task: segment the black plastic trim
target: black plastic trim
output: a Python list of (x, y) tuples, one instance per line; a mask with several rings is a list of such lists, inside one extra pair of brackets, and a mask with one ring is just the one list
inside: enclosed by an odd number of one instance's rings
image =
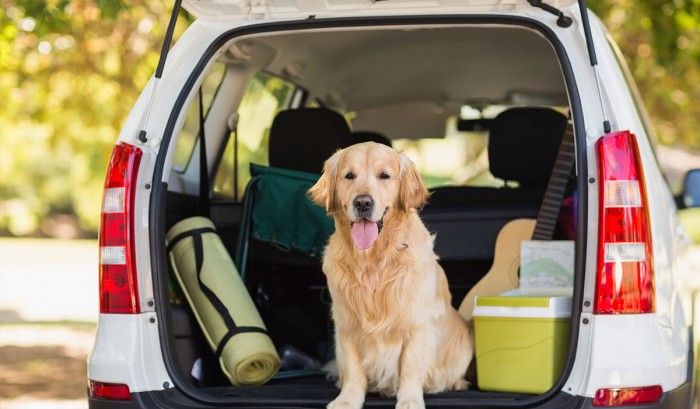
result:
[[(548, 39), (555, 49), (564, 73), (574, 121), (577, 147), (586, 146), (585, 129), (578, 90), (567, 53), (550, 28), (534, 20), (515, 16), (502, 16), (498, 17), (479, 15), (462, 16), (456, 15), (322, 19), (310, 19), (301, 21), (266, 23), (234, 29), (223, 34), (209, 45), (179, 94), (165, 128), (153, 175), (153, 199), (150, 204), (150, 217), (152, 222), (151, 239), (151, 248), (157, 317), (163, 334), (171, 334), (172, 325), (168, 308), (166, 274), (158, 273), (167, 271), (167, 255), (164, 249), (165, 237), (165, 199), (168, 183), (161, 183), (166, 154), (177, 119), (186, 99), (210, 59), (225, 43), (237, 36), (266, 32), (338, 27), (382, 26), (436, 24), (442, 25), (471, 24), (499, 24), (523, 26), (539, 31)], [(580, 255), (585, 254), (586, 229), (579, 229), (576, 247), (576, 259), (575, 290), (573, 299), (572, 320), (568, 358), (559, 381), (548, 391), (541, 395), (518, 401), (474, 401), (479, 407), (498, 408), (520, 407), (527, 408), (537, 408), (550, 400), (557, 400), (573, 366), (578, 340), (578, 325), (582, 308), (585, 261)], [(237, 404), (261, 406), (285, 404), (284, 400), (261, 399), (255, 402), (242, 402), (231, 399), (217, 399), (198, 390), (171, 357), (175, 356), (174, 343), (171, 335), (161, 336), (161, 344), (166, 368), (177, 388), (195, 401), (217, 405), (230, 405)], [(585, 149), (578, 148), (577, 154), (579, 201), (587, 204), (587, 163)], [(441, 407), (471, 406), (471, 402), (454, 402), (441, 400), (435, 403)], [(579, 226), (587, 226), (587, 206), (579, 206)], [(319, 402), (295, 402), (295, 406), (315, 406)], [(573, 408), (577, 406), (555, 406)]]
[[(174, 387), (163, 391), (157, 391), (134, 393), (131, 401), (115, 401), (100, 399), (88, 398), (88, 408), (93, 409), (193, 409), (200, 408), (221, 407), (221, 404), (206, 405), (191, 400)], [(689, 409), (693, 408), (692, 385), (687, 381), (677, 389), (664, 393), (658, 404), (625, 406), (626, 409)], [(600, 408), (593, 406), (592, 399), (575, 396), (559, 392), (552, 399), (540, 405), (530, 407), (534, 409), (587, 409)], [(240, 409), (251, 408), (319, 408), (319, 402), (313, 404), (289, 401), (278, 404), (272, 403), (246, 403), (235, 406)], [(394, 408), (395, 401), (387, 399), (384, 404), (366, 405), (368, 407)], [(481, 401), (473, 401), (481, 408), (495, 407)], [(429, 401), (425, 402), (432, 407), (444, 407), (440, 404), (432, 406)], [(458, 403), (464, 406), (467, 402), (462, 401)], [(458, 405), (448, 405), (453, 407)]]
[[(131, 401), (113, 401), (89, 398), (88, 401), (90, 409), (187, 409), (221, 407), (232, 407), (232, 404), (213, 403), (209, 405), (193, 401), (176, 388), (171, 388), (166, 390), (134, 393)], [(285, 400), (264, 402), (245, 402), (235, 405), (236, 409), (255, 408), (324, 408), (326, 403), (318, 401), (314, 402)], [(558, 393), (549, 401), (537, 406), (529, 406), (533, 409), (583, 409), (588, 399), (562, 393)], [(496, 407), (483, 400), (449, 402), (446, 406), (442, 400), (435, 404), (426, 399), (426, 405), (433, 408), (450, 407), (463, 407), (467, 404), (476, 404), (480, 408), (489, 408)], [(396, 401), (391, 399), (369, 401), (365, 403), (365, 408), (381, 408), (391, 409), (395, 407)]]
[[(694, 319), (693, 324), (689, 326), (689, 344), (688, 365), (688, 369), (686, 383), (690, 385), (689, 397), (685, 409), (691, 409), (696, 408), (695, 401), (697, 381), (696, 373), (697, 369), (697, 361), (695, 353), (696, 341), (694, 335)], [(694, 301), (691, 307), (695, 312)]]

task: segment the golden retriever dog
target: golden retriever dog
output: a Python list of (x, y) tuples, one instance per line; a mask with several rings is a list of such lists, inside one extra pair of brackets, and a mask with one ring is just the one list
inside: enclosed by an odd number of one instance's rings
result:
[(471, 339), (466, 323), (452, 306), (446, 277), (433, 250), (433, 239), (416, 212), (426, 201), (428, 192), (413, 163), (408, 157), (387, 146), (367, 141), (338, 151), (325, 162), (322, 178), (308, 191), (312, 200), (325, 208), (335, 221), (335, 232), (330, 238), (324, 253), (323, 266), (332, 298), (332, 317), (334, 321), (340, 395), (328, 405), (328, 409), (361, 409), (368, 391), (396, 397), (398, 409), (425, 408), (423, 394), (467, 388), (466, 372), (473, 355)]

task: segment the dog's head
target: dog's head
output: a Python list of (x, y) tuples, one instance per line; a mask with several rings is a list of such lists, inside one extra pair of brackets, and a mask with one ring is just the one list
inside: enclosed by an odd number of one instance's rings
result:
[(422, 206), (427, 198), (428, 192), (412, 161), (406, 156), (385, 145), (372, 142), (367, 142), (354, 145), (336, 152), (325, 163), (323, 173), (319, 180), (309, 191), (311, 199), (316, 203), (325, 207), (328, 213), (337, 219), (346, 220), (351, 227), (351, 236), (356, 247), (362, 250), (370, 248), (380, 233), (386, 218), (399, 213), (405, 213)]

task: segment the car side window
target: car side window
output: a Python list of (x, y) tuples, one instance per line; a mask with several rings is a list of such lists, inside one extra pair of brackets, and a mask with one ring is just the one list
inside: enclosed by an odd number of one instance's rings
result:
[(239, 117), (237, 129), (227, 143), (213, 182), (213, 192), (216, 197), (231, 199), (237, 201), (241, 200), (246, 185), (250, 179), (250, 163), (268, 165), (269, 129), (276, 114), (280, 111), (290, 107), (299, 88), (291, 82), (264, 72), (259, 72), (250, 83), (244, 95), (238, 110)]
[[(175, 171), (181, 173), (186, 170), (191, 158), (199, 132), (199, 115), (199, 103), (193, 103), (188, 110), (184, 125), (180, 135), (178, 139), (174, 154), (172, 166)], [(215, 63), (210, 72), (204, 80), (202, 84), (204, 116), (206, 115), (212, 103), (222, 81), (226, 70), (226, 65), (222, 63)]]

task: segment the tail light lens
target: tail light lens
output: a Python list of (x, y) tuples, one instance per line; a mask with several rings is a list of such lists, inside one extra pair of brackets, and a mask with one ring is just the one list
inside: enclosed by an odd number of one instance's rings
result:
[(663, 391), (661, 385), (656, 385), (645, 387), (623, 388), (600, 389), (596, 391), (593, 403), (593, 407), (609, 407), (652, 404), (658, 402), (663, 395)]
[(124, 384), (120, 384), (106, 383), (89, 380), (88, 388), (89, 390), (89, 396), (93, 398), (113, 400), (131, 400), (131, 394), (128, 386)]
[(655, 295), (651, 236), (644, 179), (636, 139), (628, 130), (605, 135), (597, 142), (598, 168), (600, 183), (599, 228), (597, 277), (594, 310), (595, 314), (615, 314), (648, 313), (655, 311)]
[(139, 148), (125, 143), (115, 146), (107, 170), (99, 235), (100, 259), (100, 313), (140, 313), (134, 249), (133, 209), (137, 175), (142, 152)]

